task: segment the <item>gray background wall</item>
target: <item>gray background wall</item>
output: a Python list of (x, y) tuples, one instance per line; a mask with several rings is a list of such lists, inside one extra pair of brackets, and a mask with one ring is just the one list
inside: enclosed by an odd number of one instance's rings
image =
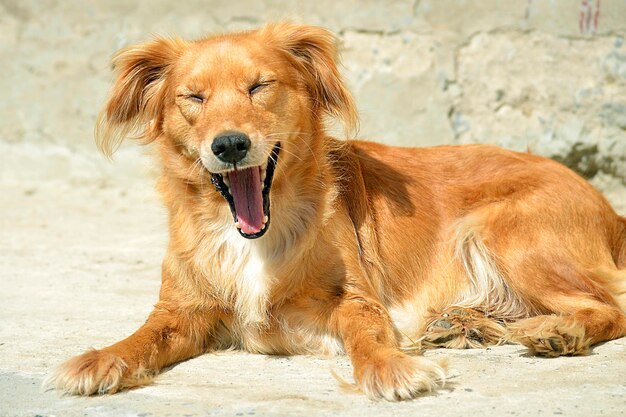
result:
[(134, 179), (145, 187), (145, 175), (152, 175), (143, 151), (127, 145), (119, 152), (113, 165), (100, 156), (93, 145), (93, 124), (111, 83), (109, 58), (118, 48), (148, 39), (151, 33), (195, 38), (212, 32), (253, 28), (269, 21), (283, 19), (324, 26), (338, 33), (342, 43), (343, 71), (356, 97), (361, 115), (361, 137), (393, 144), (417, 146), (475, 142), (492, 143), (516, 150), (528, 150), (561, 160), (591, 180), (622, 212), (626, 211), (626, 3), (622, 0), (450, 0), (380, 1), (368, 0), (266, 1), (162, 0), (135, 2), (114, 0), (56, 1), (52, 0), (26, 1), (0, 0), (0, 183), (51, 183), (123, 185)]

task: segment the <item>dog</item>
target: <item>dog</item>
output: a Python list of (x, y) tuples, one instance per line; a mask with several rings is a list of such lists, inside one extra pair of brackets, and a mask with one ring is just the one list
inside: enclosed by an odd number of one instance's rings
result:
[(335, 36), (323, 28), (276, 22), (251, 31), (209, 37), (194, 41), (161, 38), (120, 51), (113, 60), (117, 78), (97, 124), (96, 139), (101, 149), (109, 156), (129, 134), (156, 147), (162, 168), (158, 186), (169, 212), (169, 243), (163, 264), (159, 301), (143, 326), (128, 338), (100, 350), (90, 350), (59, 365), (47, 383), (65, 393), (83, 395), (111, 393), (146, 383), (163, 368), (201, 354), (231, 347), (264, 354), (348, 354), (351, 360), (356, 388), (372, 399), (405, 400), (442, 386), (446, 376), (445, 365), (411, 352), (433, 347), (472, 348), (511, 342), (523, 343), (533, 355), (586, 355), (593, 344), (626, 336), (626, 219), (619, 216), (600, 193), (564, 165), (542, 157), (481, 145), (398, 148), (364, 141), (335, 139), (325, 132), (329, 117), (343, 122), (349, 135), (358, 123), (356, 108), (339, 72)]

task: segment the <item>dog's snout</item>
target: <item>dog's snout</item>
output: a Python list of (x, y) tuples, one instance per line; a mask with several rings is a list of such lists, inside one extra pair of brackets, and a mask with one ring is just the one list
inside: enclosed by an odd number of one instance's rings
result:
[(224, 162), (231, 163), (235, 163), (244, 159), (251, 145), (251, 142), (247, 135), (237, 132), (225, 132), (215, 137), (212, 143), (211, 148), (212, 151), (217, 158)]

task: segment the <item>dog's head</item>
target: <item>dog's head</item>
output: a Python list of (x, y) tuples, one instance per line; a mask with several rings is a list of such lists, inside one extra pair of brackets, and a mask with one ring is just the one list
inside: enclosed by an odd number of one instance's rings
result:
[[(146, 142), (156, 141), (161, 149), (167, 172), (191, 183), (206, 174), (229, 205), (240, 234), (248, 239), (262, 236), (269, 227), (269, 200), (276, 164), (296, 164), (311, 157), (310, 151), (322, 137), (324, 115), (338, 117), (350, 131), (356, 125), (356, 113), (351, 96), (343, 84), (337, 68), (335, 38), (330, 32), (320, 28), (281, 23), (270, 25), (258, 30), (213, 37), (189, 42), (162, 38), (120, 51), (114, 59), (117, 78), (96, 130), (97, 143), (108, 156), (131, 131)], [(289, 175), (289, 169), (277, 170), (277, 175)]]

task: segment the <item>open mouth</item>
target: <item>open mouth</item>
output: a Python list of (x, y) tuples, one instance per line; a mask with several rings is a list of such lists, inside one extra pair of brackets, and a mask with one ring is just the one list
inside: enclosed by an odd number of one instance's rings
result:
[(240, 234), (247, 239), (255, 239), (264, 235), (270, 227), (270, 191), (274, 172), (280, 149), (280, 143), (276, 143), (273, 148), (266, 164), (240, 169), (236, 167), (231, 171), (219, 174), (211, 173), (211, 181), (228, 203), (236, 226)]

